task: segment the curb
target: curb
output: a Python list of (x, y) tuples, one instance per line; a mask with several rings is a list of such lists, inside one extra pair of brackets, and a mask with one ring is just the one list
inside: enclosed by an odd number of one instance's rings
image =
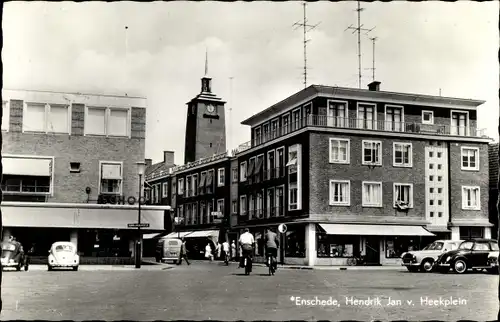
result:
[[(398, 266), (372, 266), (374, 267), (366, 266), (362, 266), (364, 267), (358, 266), (349, 267), (335, 266), (321, 266), (317, 267), (301, 266), (278, 266), (278, 269), (299, 270), (310, 270), (325, 271), (329, 270), (338, 271), (344, 271), (349, 270), (356, 271), (360, 271), (371, 270), (369, 271), (378, 270), (384, 271), (393, 270), (395, 271), (400, 270), (404, 270)], [(252, 265), (262, 267), (267, 267), (265, 264), (255, 263)]]

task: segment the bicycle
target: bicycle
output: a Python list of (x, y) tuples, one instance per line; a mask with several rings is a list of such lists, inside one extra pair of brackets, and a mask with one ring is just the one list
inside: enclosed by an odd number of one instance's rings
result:
[(229, 262), (230, 258), (229, 257), (229, 253), (227, 252), (226, 251), (225, 256), (224, 262), (226, 266), (229, 266)]
[(360, 255), (362, 256), (354, 256), (347, 259), (347, 262), (348, 266), (358, 266), (363, 265), (365, 264), (365, 260), (364, 256)]

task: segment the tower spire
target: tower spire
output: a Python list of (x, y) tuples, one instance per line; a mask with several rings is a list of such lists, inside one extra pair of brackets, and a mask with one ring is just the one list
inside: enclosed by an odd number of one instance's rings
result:
[(202, 81), (201, 92), (210, 93), (211, 93), (211, 79), (208, 75), (208, 51), (206, 48), (205, 63), (205, 71), (204, 76), (201, 81)]
[(205, 72), (204, 76), (207, 77), (208, 75), (208, 51), (206, 48), (205, 64)]

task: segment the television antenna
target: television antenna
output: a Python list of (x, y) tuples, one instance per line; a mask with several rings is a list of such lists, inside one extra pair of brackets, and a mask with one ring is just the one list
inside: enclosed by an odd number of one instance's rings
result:
[(358, 5), (356, 10), (357, 12), (358, 20), (357, 27), (353, 27), (352, 25), (348, 26), (345, 31), (350, 30), (354, 30), (352, 34), (357, 33), (358, 39), (358, 85), (360, 89), (361, 87), (361, 81), (362, 75), (361, 70), (361, 31), (366, 31), (366, 35), (370, 32), (375, 29), (375, 27), (371, 29), (362, 28), (363, 26), (361, 23), (361, 12), (365, 9), (360, 7), (360, 2), (359, 0), (357, 1)]

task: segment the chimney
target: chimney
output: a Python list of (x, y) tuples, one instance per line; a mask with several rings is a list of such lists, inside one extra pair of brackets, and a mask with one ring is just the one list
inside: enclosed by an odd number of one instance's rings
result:
[(371, 82), (373, 83), (368, 84), (368, 89), (371, 91), (380, 91), (380, 86), (381, 82), (375, 81)]
[(152, 164), (152, 159), (145, 159), (146, 168), (150, 167)]
[(164, 162), (167, 167), (173, 167), (175, 165), (174, 162), (174, 151), (164, 151)]

